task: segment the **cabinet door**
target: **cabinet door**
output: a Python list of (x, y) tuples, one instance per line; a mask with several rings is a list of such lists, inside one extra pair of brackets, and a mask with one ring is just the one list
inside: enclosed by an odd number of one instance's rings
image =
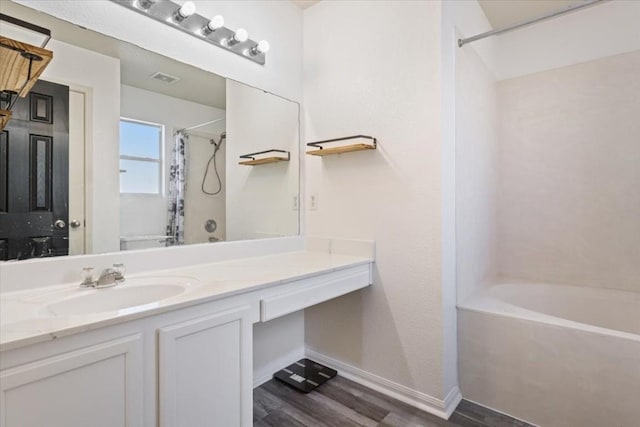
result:
[(142, 366), (141, 362), (142, 344), (140, 335), (136, 334), (12, 368), (0, 372), (0, 427), (99, 427), (142, 426)]
[(160, 427), (218, 426), (223, 427), (252, 426), (252, 327), (249, 315), (251, 307), (243, 306), (159, 329), (159, 401)]

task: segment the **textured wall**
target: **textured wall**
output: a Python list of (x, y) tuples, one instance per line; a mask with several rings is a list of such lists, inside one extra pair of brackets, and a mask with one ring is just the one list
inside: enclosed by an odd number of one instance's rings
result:
[(500, 272), (507, 276), (640, 291), (640, 149), (640, 78), (640, 51), (636, 51), (500, 82), (498, 86), (501, 148), (499, 203), (499, 246)]
[(446, 395), (444, 374), (442, 270), (441, 55), (441, 11), (439, 2), (388, 1), (370, 2), (336, 2), (326, 1), (307, 9), (304, 16), (304, 99), (306, 140), (311, 141), (360, 134), (373, 135), (379, 139), (379, 150), (318, 158), (306, 156), (307, 194), (317, 196), (318, 209), (307, 212), (306, 234), (375, 240), (377, 252), (373, 287), (360, 293), (355, 293), (306, 311), (306, 338), (308, 347), (373, 374), (438, 398)]

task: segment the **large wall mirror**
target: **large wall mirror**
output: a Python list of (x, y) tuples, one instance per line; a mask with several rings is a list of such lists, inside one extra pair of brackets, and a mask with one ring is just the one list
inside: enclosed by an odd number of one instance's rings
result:
[[(53, 59), (27, 97), (19, 99), (13, 107), (13, 116), (0, 136), (0, 260), (15, 260), (41, 257), (98, 253), (189, 244), (218, 244), (223, 241), (299, 235), (299, 105), (292, 101), (185, 64), (14, 3), (3, 1), (2, 13), (51, 30), (52, 39), (46, 47), (53, 52)], [(2, 24), (1, 36), (12, 29)]]

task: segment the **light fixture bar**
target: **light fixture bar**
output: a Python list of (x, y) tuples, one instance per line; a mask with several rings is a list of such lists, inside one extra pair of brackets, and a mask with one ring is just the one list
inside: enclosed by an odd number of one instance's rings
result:
[[(115, 3), (149, 17), (170, 27), (180, 30), (197, 38), (236, 54), (259, 64), (264, 65), (266, 61), (266, 52), (258, 50), (258, 43), (250, 39), (243, 41), (238, 41), (238, 37), (233, 38), (238, 33), (242, 34), (241, 29), (235, 31), (223, 26), (212, 31), (210, 23), (212, 19), (195, 13), (183, 17), (179, 12), (183, 6), (171, 0), (158, 0), (151, 2), (143, 2), (145, 7), (141, 6), (140, 0), (110, 0)], [(178, 15), (182, 19), (174, 19)]]

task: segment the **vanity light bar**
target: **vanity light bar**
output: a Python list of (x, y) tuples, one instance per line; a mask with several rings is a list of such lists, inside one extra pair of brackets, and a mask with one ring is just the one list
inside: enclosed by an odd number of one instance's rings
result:
[(189, 34), (197, 38), (236, 54), (259, 64), (264, 65), (266, 61), (266, 54), (269, 49), (269, 43), (265, 41), (256, 42), (250, 39), (248, 33), (243, 28), (235, 31), (223, 26), (224, 22), (223, 18), (219, 15), (212, 18), (207, 18), (195, 12), (195, 5), (189, 1), (181, 5), (170, 0), (110, 0), (115, 3)]

